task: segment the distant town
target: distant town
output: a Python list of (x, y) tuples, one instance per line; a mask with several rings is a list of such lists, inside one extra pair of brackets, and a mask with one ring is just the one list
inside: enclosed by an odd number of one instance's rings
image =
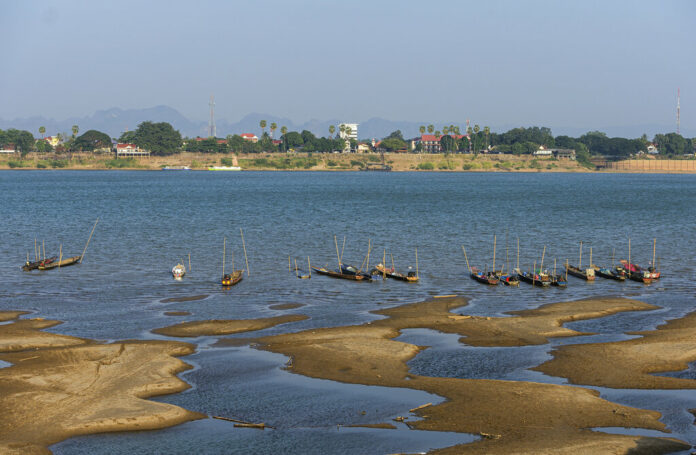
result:
[[(588, 169), (596, 168), (598, 163), (634, 159), (669, 159), (683, 160), (694, 159), (696, 138), (685, 138), (677, 133), (657, 134), (652, 139), (644, 135), (639, 138), (610, 137), (599, 131), (588, 132), (576, 138), (562, 135), (554, 136), (548, 127), (515, 128), (503, 133), (492, 132), (489, 127), (475, 124), (461, 128), (457, 125), (421, 125), (418, 137), (404, 137), (399, 129), (382, 138), (359, 139), (359, 123), (344, 123), (329, 126), (325, 136), (319, 137), (307, 130), (290, 132), (287, 127), (261, 120), (257, 130), (222, 138), (216, 137), (212, 127), (209, 137), (184, 137), (167, 122), (142, 121), (134, 131), (126, 131), (117, 138), (93, 129), (82, 133), (78, 124), (72, 127), (71, 134), (55, 133), (48, 135), (45, 127), (38, 128), (38, 138), (30, 131), (16, 129), (0, 130), (0, 154), (10, 168), (21, 167), (55, 168), (69, 167), (73, 154), (110, 156), (116, 160), (171, 156), (183, 153), (210, 155), (299, 154), (330, 153), (392, 156), (406, 154), (429, 155), (496, 155), (525, 156), (543, 159), (574, 161)], [(31, 157), (35, 163), (28, 162)]]

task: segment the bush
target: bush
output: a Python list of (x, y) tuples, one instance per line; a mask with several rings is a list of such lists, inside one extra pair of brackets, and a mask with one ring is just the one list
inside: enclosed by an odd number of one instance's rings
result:
[(221, 164), (224, 166), (233, 166), (234, 164), (234, 162), (232, 158), (222, 158), (221, 160)]
[(471, 170), (478, 169), (482, 166), (478, 163), (474, 162), (469, 162), (471, 163), (464, 163), (462, 167), (465, 170)]
[(330, 167), (334, 167), (338, 166), (338, 163), (332, 160), (328, 160), (327, 162), (327, 166)]
[(351, 166), (356, 166), (360, 168), (362, 168), (366, 165), (361, 161), (355, 160), (351, 160), (350, 162)]
[(28, 167), (28, 163), (24, 161), (23, 161), (12, 160), (8, 161), (8, 166), (11, 168), (21, 168)]
[(50, 164), (46, 161), (38, 161), (36, 165), (36, 168), (39, 169), (44, 169), (48, 167), (49, 165)]
[(51, 167), (54, 168), (64, 168), (68, 166), (69, 162), (68, 160), (51, 160), (50, 163)]
[(451, 170), (455, 169), (455, 167), (453, 163), (449, 161), (442, 161), (438, 163), (438, 169), (443, 170)]
[(539, 159), (533, 159), (530, 164), (529, 167), (535, 169), (541, 169), (542, 166), (541, 165), (538, 160)]
[(422, 162), (424, 163), (419, 163), (417, 167), (418, 170), (434, 170), (435, 165), (431, 162)]
[(136, 168), (140, 166), (135, 159), (131, 158), (115, 158), (110, 160), (106, 160), (104, 163), (105, 167), (110, 168)]

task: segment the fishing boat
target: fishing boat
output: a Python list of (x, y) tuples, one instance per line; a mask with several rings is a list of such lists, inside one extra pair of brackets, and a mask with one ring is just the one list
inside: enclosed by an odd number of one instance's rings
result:
[(633, 263), (629, 263), (629, 262), (625, 260), (620, 260), (621, 263), (628, 276), (631, 280), (648, 284), (652, 283), (655, 279), (651, 271), (643, 269), (639, 266)]
[(583, 269), (581, 264), (582, 256), (582, 249), (583, 243), (581, 240), (580, 245), (579, 258), (579, 262), (577, 267), (571, 265), (566, 262), (566, 273), (579, 278), (583, 279), (587, 281), (595, 281), (595, 270), (592, 266), (592, 260), (590, 255), (590, 261), (591, 267)]
[(297, 265), (297, 261), (295, 259), (295, 274), (298, 279), (311, 279), (311, 265), (309, 257), (307, 257), (308, 263), (308, 270), (309, 270), (308, 274), (303, 274), (301, 269), (299, 269)]
[(161, 169), (164, 171), (178, 171), (191, 170), (191, 168), (187, 166), (165, 166)]
[(173, 278), (176, 280), (182, 280), (186, 273), (186, 269), (184, 265), (181, 263), (179, 263), (173, 267), (171, 273), (172, 271)]
[(59, 258), (56, 256), (45, 258), (46, 259), (31, 262), (27, 260), (27, 262), (20, 268), (24, 271), (29, 271), (37, 269), (42, 266), (44, 266), (53, 262)]
[(81, 262), (82, 256), (75, 256), (71, 257), (57, 261), (52, 262), (38, 267), (39, 270), (50, 270), (55, 268), (66, 267)]
[(561, 274), (557, 274), (556, 271), (556, 258), (554, 258), (554, 266), (553, 273), (549, 275), (549, 276), (551, 280), (551, 284), (552, 286), (561, 287), (566, 287), (567, 285), (567, 276), (565, 276)]
[(394, 279), (402, 281), (413, 282), (417, 282), (419, 279), (416, 271), (409, 271), (405, 274), (395, 271), (393, 267), (389, 268), (385, 267), (383, 264), (379, 263), (375, 267), (372, 272), (373, 275), (382, 275), (385, 277)]
[[(500, 282), (507, 286), (519, 286), (520, 282), (516, 274), (505, 274), (503, 268), (499, 273), (494, 272), (499, 279)], [(505, 238), (505, 242), (506, 256), (504, 268), (506, 266), (508, 271), (510, 269), (508, 251), (507, 232), (506, 230)], [(495, 237), (494, 239), (494, 246), (495, 244)]]
[(471, 278), (481, 283), (489, 285), (498, 285), (500, 281), (499, 277), (493, 272), (484, 272), (473, 266), (470, 270), (470, 274)]
[(600, 267), (593, 264), (593, 270), (594, 268), (595, 275), (606, 279), (610, 279), (618, 281), (625, 281), (627, 275), (621, 274), (615, 272), (616, 269), (605, 267)]
[(366, 279), (371, 279), (371, 275), (370, 274), (359, 269), (351, 265), (341, 264), (340, 269), (341, 273), (348, 275), (358, 275), (362, 276)]
[(362, 274), (346, 274), (339, 271), (333, 271), (329, 270), (324, 267), (316, 267), (312, 266), (311, 269), (320, 275), (324, 275), (329, 276), (334, 278), (338, 278), (356, 281), (371, 281), (371, 278), (366, 276)]
[(230, 287), (235, 285), (242, 281), (243, 277), (243, 270), (236, 270), (229, 274), (223, 274), (221, 281), (221, 285), (224, 287)]
[(552, 281), (550, 275), (546, 273), (542, 273), (539, 269), (538, 273), (526, 272), (516, 269), (517, 276), (519, 280), (534, 286), (543, 287), (547, 287), (551, 285)]

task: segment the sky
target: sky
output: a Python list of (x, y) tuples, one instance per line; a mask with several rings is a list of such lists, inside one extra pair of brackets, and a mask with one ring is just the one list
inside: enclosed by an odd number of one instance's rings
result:
[(84, 116), (113, 107), (128, 109), (168, 105), (195, 121), (207, 120), (211, 93), (216, 97), (216, 117), (235, 121), (252, 112), (287, 117), (295, 121), (339, 119), (358, 122), (374, 117), (403, 121), (479, 123), (494, 126), (571, 126), (590, 130), (604, 126), (656, 124), (675, 126), (677, 87), (681, 88), (681, 129), (696, 128), (696, 0), (469, 1), (351, 0), (160, 1), (102, 0), (0, 0), (0, 57), (0, 119), (37, 116), (59, 119)]

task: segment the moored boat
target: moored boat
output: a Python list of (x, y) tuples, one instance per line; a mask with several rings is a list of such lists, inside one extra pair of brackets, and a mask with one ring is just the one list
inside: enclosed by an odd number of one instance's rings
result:
[(497, 275), (493, 272), (484, 272), (475, 267), (470, 269), (470, 274), (471, 278), (481, 283), (489, 285), (498, 285), (500, 281)]
[(593, 265), (593, 270), (594, 268), (595, 275), (606, 279), (610, 279), (618, 281), (625, 281), (626, 277), (625, 274), (620, 274), (615, 272), (615, 269)]
[(517, 276), (519, 280), (534, 286), (543, 287), (549, 287), (552, 283), (551, 279), (549, 275), (541, 272), (538, 273), (524, 272), (518, 269), (516, 269)]
[(346, 274), (339, 271), (333, 271), (329, 270), (324, 267), (316, 267), (312, 266), (311, 269), (320, 275), (324, 275), (332, 277), (356, 281), (371, 281), (371, 278), (367, 278), (361, 274)]
[(165, 166), (161, 169), (164, 171), (178, 171), (191, 170), (191, 168), (187, 166)]
[(566, 270), (568, 274), (588, 281), (595, 281), (595, 272), (594, 268), (581, 269), (572, 265), (566, 264)]
[(186, 273), (186, 269), (184, 265), (180, 263), (179, 263), (172, 268), (172, 274), (174, 279), (176, 280), (180, 280), (184, 277)]
[(42, 266), (44, 266), (53, 262), (58, 259), (57, 255), (52, 257), (46, 258), (42, 260), (30, 262), (29, 260), (20, 268), (24, 271), (29, 271), (37, 269)]
[(48, 270), (73, 265), (81, 261), (82, 256), (75, 256), (71, 257), (57, 261), (52, 262), (38, 267), (39, 270)]
[(212, 166), (207, 168), (210, 171), (242, 171), (241, 167), (237, 166)]
[(223, 274), (221, 281), (221, 285), (225, 287), (230, 287), (235, 285), (239, 283), (243, 278), (243, 270), (235, 270), (230, 274)]

